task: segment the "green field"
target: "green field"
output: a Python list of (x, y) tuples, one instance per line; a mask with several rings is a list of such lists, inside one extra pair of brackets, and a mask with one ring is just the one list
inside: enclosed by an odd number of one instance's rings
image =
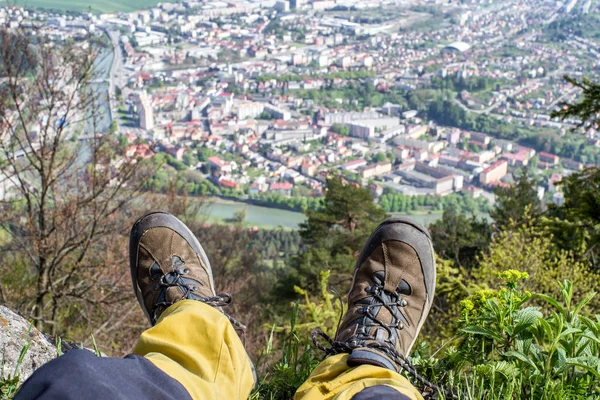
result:
[[(57, 9), (79, 11), (86, 11), (90, 10), (95, 13), (127, 12), (132, 11), (146, 9), (154, 6), (160, 2), (167, 2), (171, 0), (130, 0), (126, 1), (118, 0), (104, 0), (96, 1), (74, 0), (17, 0), (15, 5), (26, 7), (41, 7), (49, 9)], [(0, 4), (7, 2), (0, 0)]]

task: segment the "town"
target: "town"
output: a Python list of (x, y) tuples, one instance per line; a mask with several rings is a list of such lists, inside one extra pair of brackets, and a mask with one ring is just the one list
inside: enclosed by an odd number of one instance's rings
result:
[[(485, 204), (494, 203), (494, 188), (513, 184), (513, 173), (525, 168), (537, 178), (539, 197), (559, 205), (565, 200), (556, 183), (573, 172), (600, 163), (600, 133), (593, 127), (578, 127), (579, 120), (560, 120), (550, 115), (566, 101), (574, 101), (581, 92), (562, 78), (600, 77), (600, 22), (593, 16), (599, 12), (600, 3), (594, 0), (531, 0), (451, 2), (417, 0), (363, 1), (353, 0), (267, 1), (229, 2), (195, 0), (163, 4), (147, 10), (115, 14), (69, 13), (9, 6), (0, 9), (0, 24), (16, 30), (36, 25), (44, 35), (59, 39), (101, 36), (110, 44), (102, 74), (109, 100), (105, 111), (111, 117), (102, 129), (125, 137), (128, 157), (151, 158), (162, 152), (170, 169), (190, 172), (186, 175), (198, 185), (197, 193), (266, 201), (293, 197), (299, 199), (298, 207), (307, 207), (307, 200), (322, 195), (326, 178), (334, 171), (349, 181), (369, 188), (389, 211), (407, 211), (406, 206), (392, 204), (394, 195), (439, 198), (457, 193)], [(569, 22), (586, 28), (558, 29)]]

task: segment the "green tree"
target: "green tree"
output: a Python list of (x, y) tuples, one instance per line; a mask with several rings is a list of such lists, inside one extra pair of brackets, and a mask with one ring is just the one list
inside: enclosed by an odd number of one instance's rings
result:
[(487, 221), (483, 219), (478, 219), (474, 214), (470, 217), (458, 213), (454, 207), (449, 207), (444, 210), (442, 218), (429, 226), (435, 250), (438, 255), (443, 258), (453, 260), (457, 265), (464, 266), (471, 266), (476, 262), (476, 257), (480, 252), (488, 247), (491, 239), (491, 227)]
[(351, 271), (362, 247), (371, 233), (386, 217), (385, 211), (373, 202), (372, 194), (368, 189), (352, 184), (345, 183), (340, 176), (328, 177), (326, 194), (321, 206), (318, 211), (306, 210), (307, 221), (301, 224), (300, 233), (305, 247), (304, 251), (292, 260), (290, 271), (284, 285), (287, 293), (292, 294), (293, 286), (297, 285), (312, 291), (317, 291), (319, 287), (320, 271), (331, 270), (331, 284), (336, 285), (342, 283), (347, 284), (351, 278)]
[(501, 229), (509, 224), (511, 220), (518, 223), (522, 221), (528, 209), (530, 215), (539, 216), (542, 211), (542, 204), (537, 194), (536, 186), (536, 180), (528, 178), (528, 170), (524, 169), (519, 177), (513, 176), (516, 181), (515, 185), (508, 188), (498, 187), (495, 191), (497, 198), (497, 206), (490, 211), (490, 215), (494, 220), (498, 228)]
[(565, 202), (562, 206), (550, 205), (546, 221), (554, 236), (557, 246), (564, 249), (568, 249), (589, 259), (594, 266), (598, 269), (600, 245), (600, 169), (592, 168), (581, 172), (573, 174), (561, 182), (560, 187), (564, 194)]

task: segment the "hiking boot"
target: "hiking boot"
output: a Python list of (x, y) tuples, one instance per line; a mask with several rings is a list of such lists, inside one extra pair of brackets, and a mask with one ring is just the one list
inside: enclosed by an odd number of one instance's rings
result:
[(427, 230), (419, 224), (405, 219), (393, 218), (382, 223), (371, 236), (362, 251), (356, 264), (351, 288), (348, 297), (348, 309), (338, 329), (334, 341), (338, 346), (338, 352), (350, 352), (347, 362), (348, 366), (371, 365), (378, 366), (399, 372), (404, 359), (408, 356), (424, 323), (431, 307), (434, 295), (436, 276), (434, 253), (430, 236)]
[[(230, 303), (232, 297), (227, 294), (216, 295), (211, 268), (208, 258), (198, 240), (185, 224), (171, 214), (159, 210), (144, 215), (134, 223), (130, 236), (130, 266), (133, 288), (140, 305), (151, 325), (155, 325), (162, 312), (178, 301), (188, 299), (201, 301), (218, 309)], [(234, 325), (238, 322), (230, 319)]]

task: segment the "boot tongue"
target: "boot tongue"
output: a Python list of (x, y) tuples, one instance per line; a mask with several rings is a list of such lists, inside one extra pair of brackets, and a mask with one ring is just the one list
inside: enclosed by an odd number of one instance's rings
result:
[(372, 275), (372, 279), (375, 284), (382, 286), (384, 285), (385, 276), (385, 272), (382, 270), (376, 272)]
[(174, 284), (179, 276), (179, 274), (177, 274), (174, 272), (170, 272), (164, 276), (164, 279), (165, 283), (170, 284)]

